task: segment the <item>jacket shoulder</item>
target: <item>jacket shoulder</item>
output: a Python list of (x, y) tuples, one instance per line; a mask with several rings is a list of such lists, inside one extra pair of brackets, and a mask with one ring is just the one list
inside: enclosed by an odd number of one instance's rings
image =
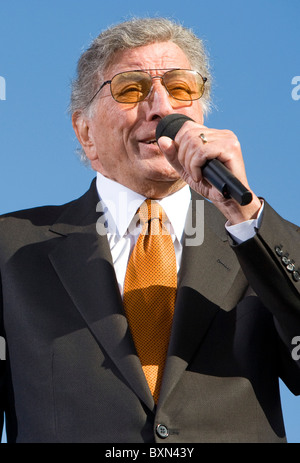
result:
[(24, 221), (29, 221), (33, 224), (38, 225), (51, 225), (61, 213), (71, 202), (63, 205), (52, 205), (36, 207), (17, 211), (7, 213), (0, 216), (0, 226), (9, 223)]
[(77, 205), (83, 204), (91, 199), (91, 197), (95, 197), (95, 182), (93, 181), (89, 190), (85, 194), (80, 197), (61, 205), (47, 205), (16, 211), (0, 215), (0, 231), (8, 226), (13, 224), (20, 225), (21, 223), (25, 224), (26, 222), (30, 223), (34, 226), (48, 227), (55, 223), (64, 212), (71, 208), (71, 209)]
[(91, 204), (95, 195), (95, 189), (92, 184), (91, 188), (81, 197), (61, 205), (50, 205), (21, 210), (5, 214), (0, 217), (0, 256), (5, 258), (15, 252), (21, 247), (34, 243), (46, 241), (53, 237), (53, 233), (49, 231), (54, 224), (61, 223), (66, 224), (80, 222), (80, 218), (85, 214), (89, 204)]

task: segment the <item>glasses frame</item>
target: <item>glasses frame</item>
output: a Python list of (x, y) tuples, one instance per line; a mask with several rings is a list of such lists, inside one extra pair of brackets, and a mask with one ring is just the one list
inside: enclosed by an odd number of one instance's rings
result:
[[(111, 80), (104, 81), (89, 102), (87, 106), (88, 107), (96, 97), (105, 85), (110, 84), (110, 91), (111, 95), (115, 101), (121, 104), (135, 104), (145, 100), (152, 90), (153, 84), (151, 86), (149, 91), (145, 97), (138, 101), (133, 103), (127, 102), (123, 102), (116, 100), (112, 93), (111, 88), (111, 84), (114, 78), (121, 74), (133, 72), (142, 72), (148, 74), (152, 80), (155, 79), (161, 79), (162, 82), (168, 94), (173, 98), (179, 101), (195, 101), (199, 99), (203, 96), (205, 88), (205, 84), (208, 79), (204, 77), (197, 71), (189, 69), (176, 68), (164, 69), (154, 68), (156, 69), (137, 69), (133, 70), (123, 71), (114, 75)], [(164, 82), (164, 78), (166, 74), (172, 71), (176, 71), (177, 70), (188, 71), (199, 75), (203, 82), (203, 91), (200, 97), (189, 100), (185, 100), (179, 99), (173, 96), (168, 90)], [(162, 76), (151, 76), (150, 71), (165, 71)]]

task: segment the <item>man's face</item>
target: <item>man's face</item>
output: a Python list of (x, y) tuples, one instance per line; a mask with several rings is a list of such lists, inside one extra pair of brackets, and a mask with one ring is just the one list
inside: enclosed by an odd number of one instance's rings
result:
[[(175, 100), (168, 95), (160, 79), (154, 79), (152, 92), (141, 102), (133, 104), (118, 103), (111, 96), (109, 85), (105, 86), (98, 95), (92, 118), (88, 122), (89, 137), (92, 142), (84, 149), (91, 162), (93, 169), (100, 172), (105, 176), (120, 183), (137, 192), (146, 196), (159, 197), (164, 190), (174, 191), (182, 187), (183, 183), (178, 174), (167, 161), (156, 143), (149, 143), (150, 140), (155, 140), (155, 131), (160, 119), (169, 114), (176, 113), (184, 114), (202, 124), (203, 116), (200, 101), (187, 102)], [(176, 68), (191, 69), (190, 63), (182, 50), (172, 42), (153, 44), (117, 53), (112, 63), (106, 71), (104, 80), (109, 80), (116, 74), (124, 71), (142, 69), (165, 69)], [(149, 72), (152, 76), (165, 74), (163, 70)]]

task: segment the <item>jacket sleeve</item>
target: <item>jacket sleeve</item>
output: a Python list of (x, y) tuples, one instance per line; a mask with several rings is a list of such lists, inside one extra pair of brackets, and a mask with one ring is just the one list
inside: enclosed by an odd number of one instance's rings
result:
[(266, 202), (261, 225), (255, 237), (238, 245), (232, 244), (233, 249), (238, 257), (240, 264), (249, 283), (264, 305), (272, 312), (280, 340), (279, 354), (283, 360), (281, 364), (281, 371), (279, 375), (291, 390), (296, 394), (300, 394), (300, 357), (297, 353), (296, 343), (300, 335), (300, 228), (281, 218)]

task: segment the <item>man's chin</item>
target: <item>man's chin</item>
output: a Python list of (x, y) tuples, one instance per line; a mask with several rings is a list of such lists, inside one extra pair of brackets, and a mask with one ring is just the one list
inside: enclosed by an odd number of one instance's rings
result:
[(180, 175), (174, 170), (168, 169), (164, 170), (152, 171), (148, 173), (147, 180), (159, 183), (174, 183), (180, 181), (181, 179)]
[[(153, 180), (158, 181), (168, 181), (172, 182), (180, 179), (180, 175), (178, 173), (170, 164), (162, 154), (159, 156), (154, 157), (151, 159), (143, 160), (142, 163), (141, 169), (143, 169), (146, 177)], [(142, 170), (141, 173), (142, 175)]]
[[(153, 172), (145, 180), (145, 188), (152, 192), (150, 196), (154, 199), (161, 199), (161, 198), (169, 195), (182, 188), (186, 183), (179, 175), (175, 170), (170, 171), (158, 172)], [(145, 196), (149, 196), (149, 194)]]

